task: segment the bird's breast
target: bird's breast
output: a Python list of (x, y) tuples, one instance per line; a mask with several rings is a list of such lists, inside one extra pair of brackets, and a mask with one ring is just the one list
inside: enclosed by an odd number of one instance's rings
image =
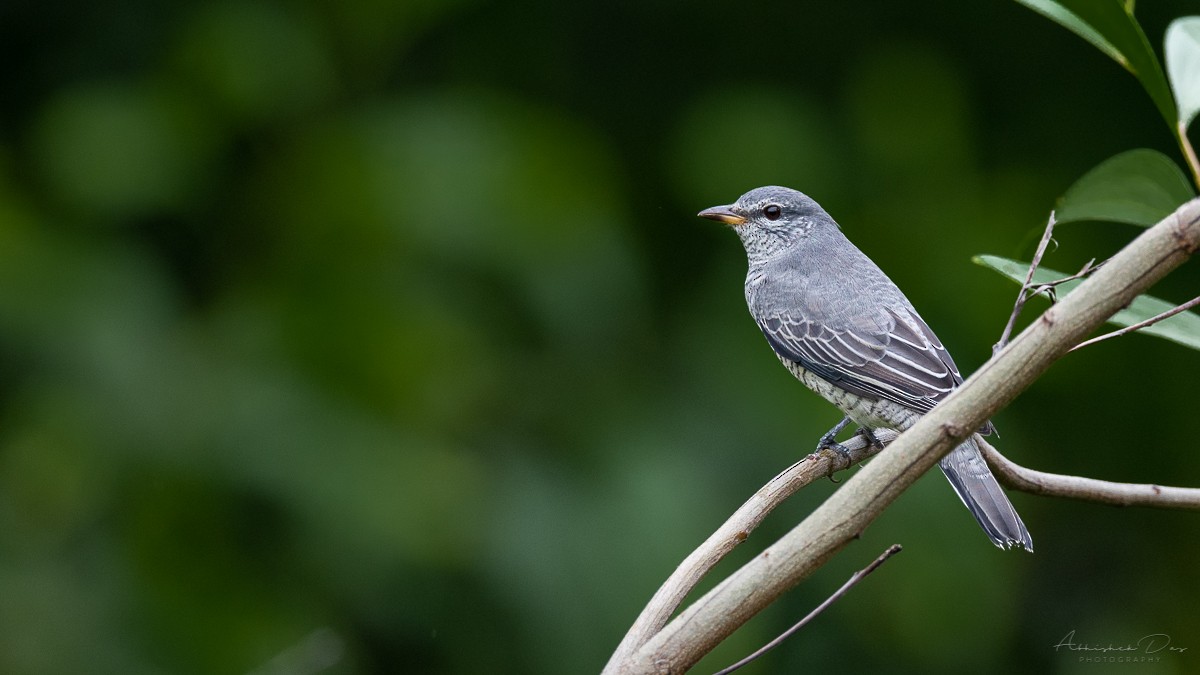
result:
[(887, 428), (903, 431), (915, 423), (919, 416), (917, 412), (885, 399), (862, 396), (846, 390), (823, 378), (792, 360), (779, 356), (780, 360), (796, 378), (811, 390), (834, 405), (850, 418), (858, 426), (870, 429)]

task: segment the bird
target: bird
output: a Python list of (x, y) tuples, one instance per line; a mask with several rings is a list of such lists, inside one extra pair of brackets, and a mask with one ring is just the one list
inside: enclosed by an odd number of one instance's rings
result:
[[(744, 295), (751, 315), (781, 363), (806, 386), (841, 410), (846, 416), (819, 440), (818, 449), (830, 448), (844, 453), (846, 449), (833, 439), (852, 421), (869, 441), (878, 444), (871, 431), (882, 428), (905, 431), (964, 381), (948, 351), (895, 283), (841, 232), (840, 226), (816, 201), (799, 191), (779, 186), (763, 186), (745, 193), (732, 204), (704, 209), (697, 216), (730, 225), (743, 244), (748, 262)], [(962, 501), (996, 547), (1034, 550), (1030, 533), (988, 467), (973, 434), (941, 460), (939, 466)], [(990, 420), (977, 431), (984, 436), (995, 432)]]

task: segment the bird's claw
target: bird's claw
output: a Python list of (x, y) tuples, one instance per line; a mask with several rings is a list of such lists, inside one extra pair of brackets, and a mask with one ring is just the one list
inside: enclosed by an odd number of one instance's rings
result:
[(816, 449), (817, 454), (826, 449), (834, 451), (849, 465), (852, 459), (849, 449), (842, 444), (834, 440), (834, 433), (827, 433), (820, 439)]
[(849, 449), (835, 440), (837, 434), (850, 423), (851, 419), (847, 415), (836, 425), (821, 437), (818, 443), (816, 450), (818, 454), (827, 449), (834, 451), (842, 459), (841, 466), (831, 468), (829, 479), (833, 480), (832, 476), (833, 472), (850, 466), (852, 462), (852, 458)]

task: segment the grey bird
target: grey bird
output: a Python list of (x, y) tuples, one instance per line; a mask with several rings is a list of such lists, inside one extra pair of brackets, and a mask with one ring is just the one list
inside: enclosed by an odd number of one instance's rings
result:
[[(697, 215), (731, 225), (743, 243), (749, 264), (744, 291), (751, 315), (782, 363), (804, 384), (842, 410), (847, 417), (822, 437), (819, 446), (844, 450), (833, 438), (852, 420), (871, 441), (873, 428), (907, 429), (964, 381), (948, 352), (901, 291), (878, 266), (844, 236), (836, 222), (816, 202), (804, 194), (788, 188), (767, 185), (742, 195), (734, 204), (706, 209)], [(1016, 546), (1032, 551), (1032, 537), (984, 461), (973, 435), (939, 462), (952, 487), (995, 545), (1005, 549)], [(995, 431), (989, 421), (978, 432), (985, 435)]]

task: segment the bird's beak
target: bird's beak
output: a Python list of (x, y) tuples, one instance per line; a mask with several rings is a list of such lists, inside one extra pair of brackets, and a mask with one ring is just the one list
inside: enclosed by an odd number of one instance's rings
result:
[(719, 206), (706, 209), (696, 214), (700, 217), (721, 222), (734, 226), (740, 225), (746, 222), (746, 218), (735, 213), (729, 205)]

